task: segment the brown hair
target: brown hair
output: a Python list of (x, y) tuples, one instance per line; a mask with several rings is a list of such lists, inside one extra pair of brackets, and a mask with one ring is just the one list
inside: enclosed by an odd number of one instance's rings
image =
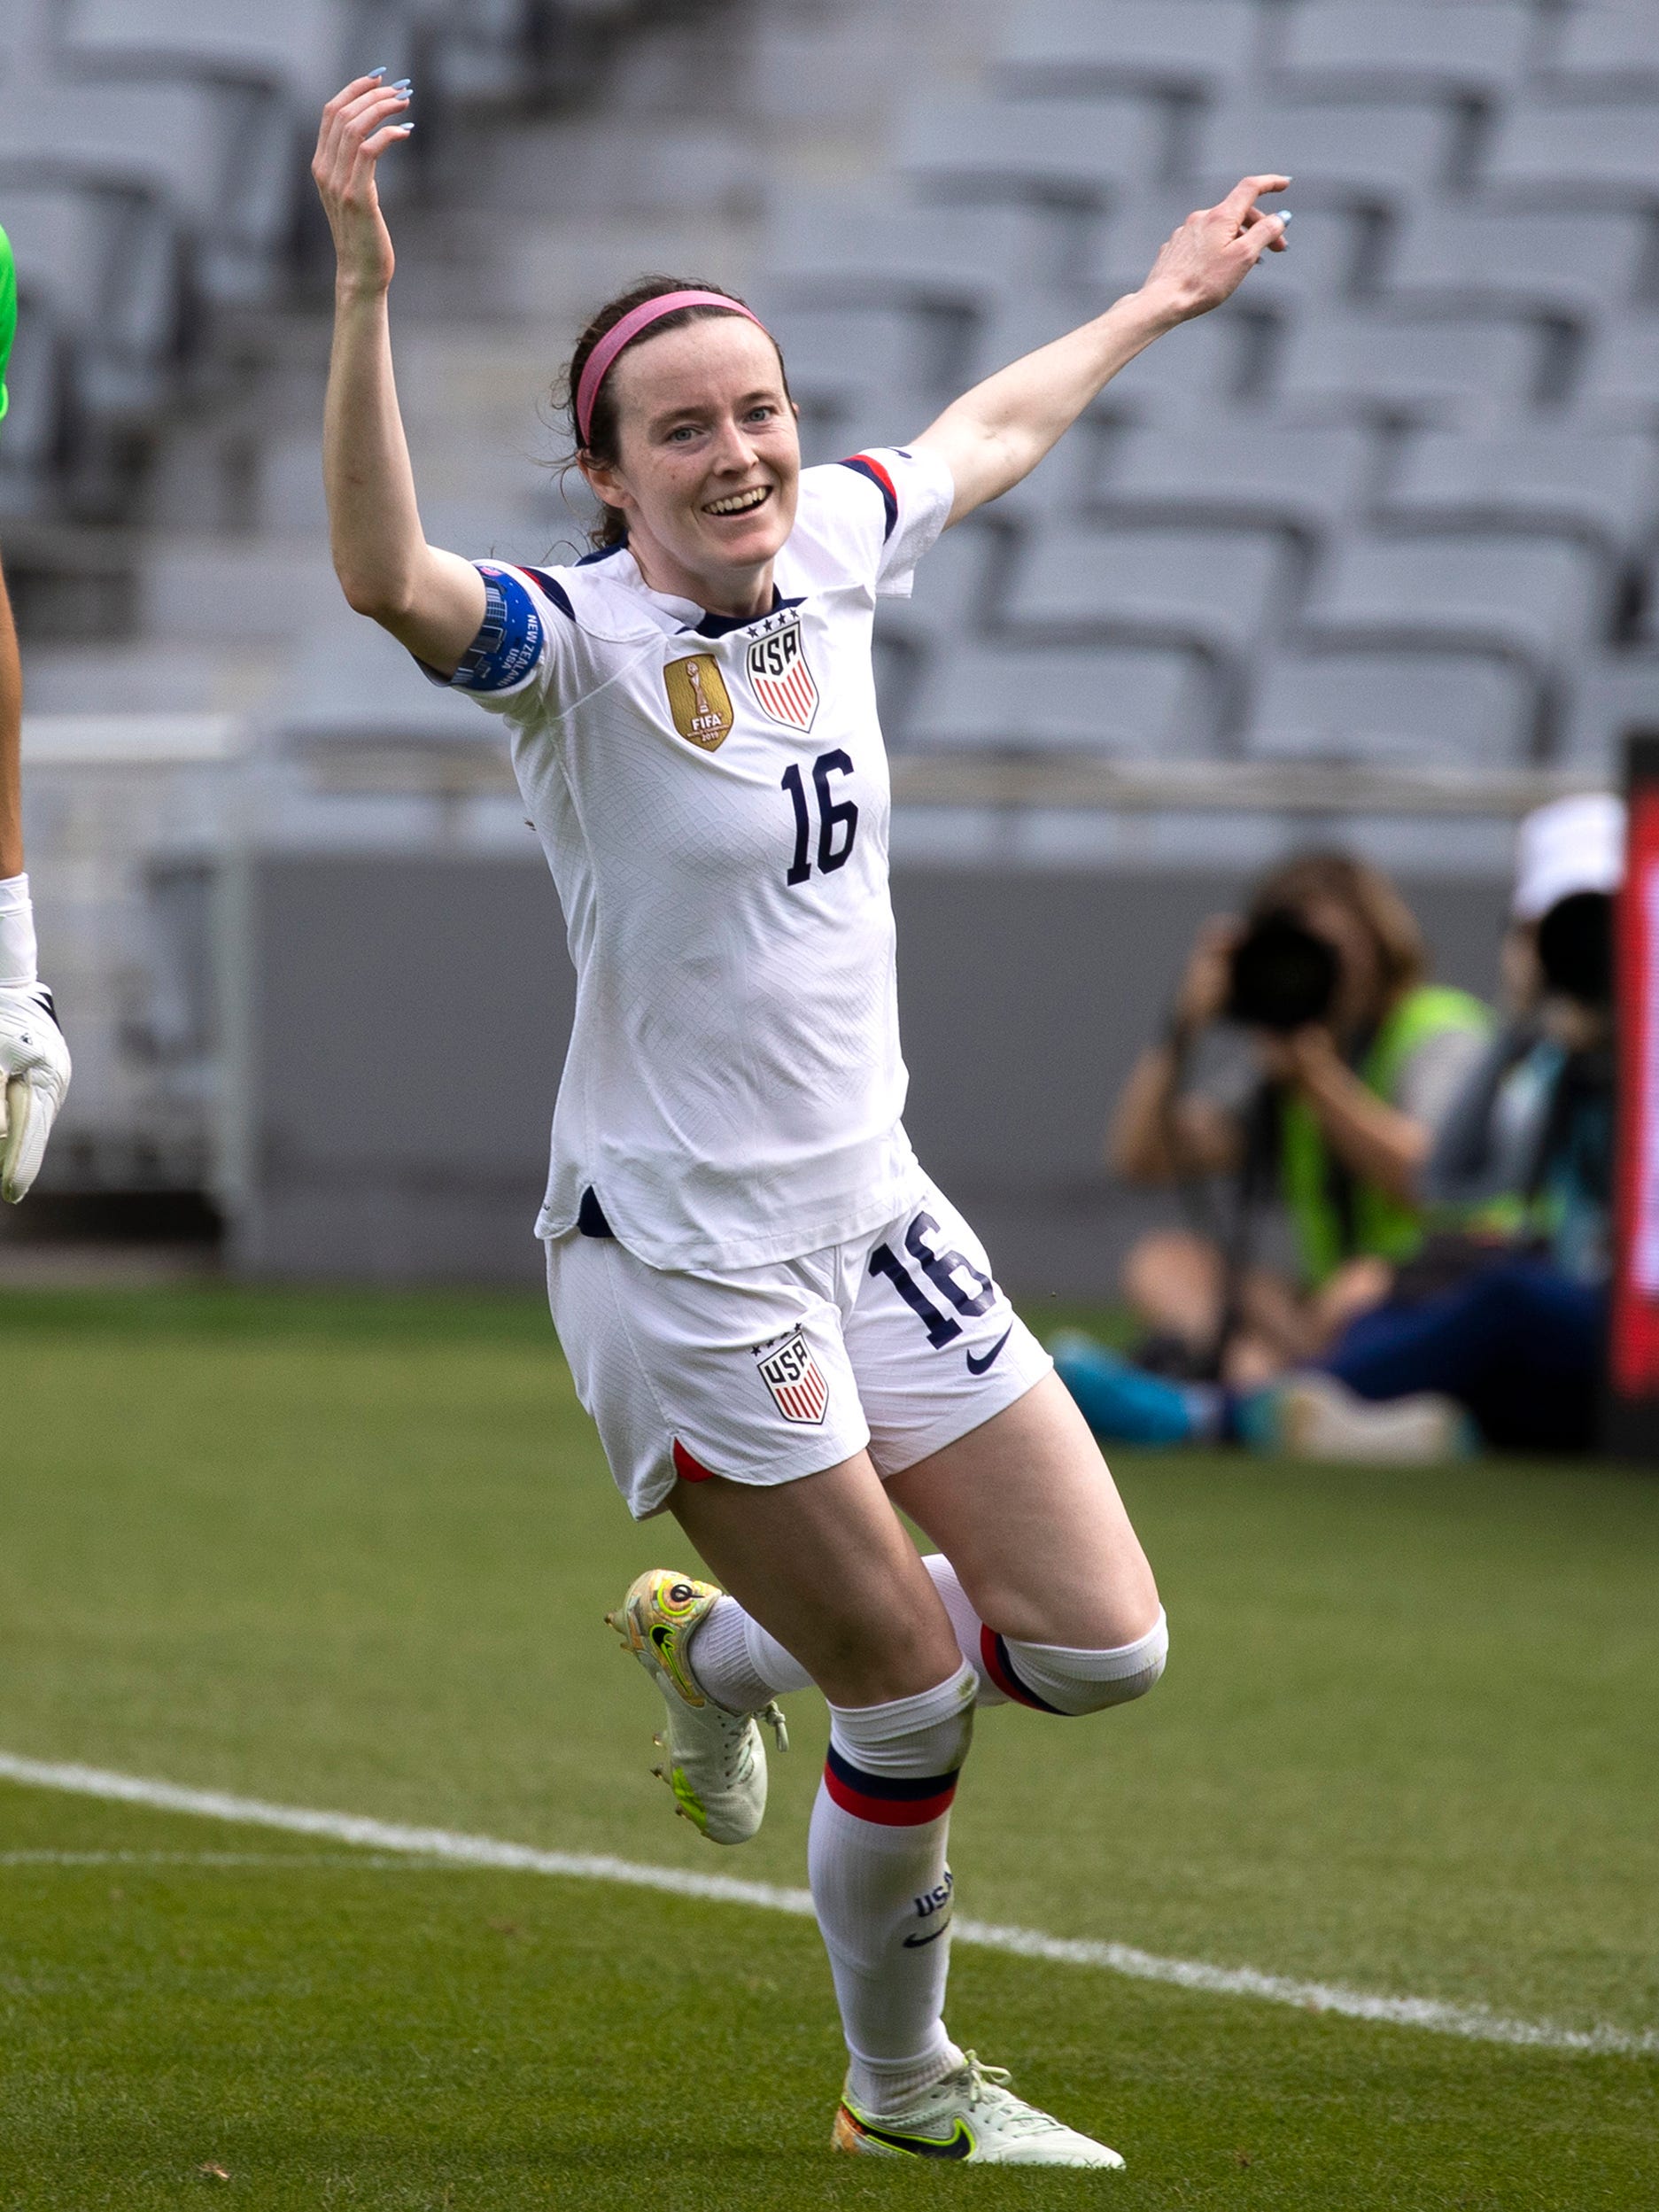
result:
[[(589, 319), (553, 394), (554, 405), (567, 418), (572, 460), (581, 456), (613, 468), (619, 459), (618, 428), (612, 376), (607, 375), (593, 401), (587, 440), (584, 444), (577, 419), (576, 397), (587, 360), (603, 336), (634, 309), (655, 299), (679, 291), (717, 291), (740, 307), (748, 304), (725, 287), (694, 278), (655, 275), (645, 276), (601, 307)], [(618, 361), (646, 339), (701, 320), (722, 316), (725, 311), (717, 307), (699, 305), (671, 310), (627, 342), (617, 357)], [(622, 543), (627, 532), (623, 511), (602, 504), (600, 520), (589, 533), (593, 546), (603, 548)], [(777, 351), (787, 400), (791, 397), (780, 348)]]
[(1333, 850), (1304, 853), (1282, 865), (1258, 886), (1251, 900), (1250, 915), (1253, 921), (1272, 912), (1304, 908), (1311, 902), (1327, 899), (1342, 904), (1362, 924), (1376, 948), (1385, 1003), (1422, 982), (1429, 970), (1428, 950), (1420, 926), (1399, 892), (1378, 868), (1347, 853)]

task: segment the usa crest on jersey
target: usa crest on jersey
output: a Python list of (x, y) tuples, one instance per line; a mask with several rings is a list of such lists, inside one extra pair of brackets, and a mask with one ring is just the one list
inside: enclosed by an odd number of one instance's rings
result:
[(805, 656), (800, 618), (795, 616), (780, 626), (757, 636), (748, 647), (746, 666), (751, 687), (763, 710), (771, 720), (802, 732), (810, 731), (820, 695)]
[(758, 1370), (785, 1420), (800, 1425), (822, 1425), (827, 1409), (829, 1387), (799, 1329), (783, 1340), (762, 1347), (756, 1354)]

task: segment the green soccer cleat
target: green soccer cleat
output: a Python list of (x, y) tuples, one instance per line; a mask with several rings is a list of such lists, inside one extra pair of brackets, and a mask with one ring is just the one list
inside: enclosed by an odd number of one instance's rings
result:
[(788, 1748), (784, 1717), (774, 1702), (756, 1714), (736, 1715), (714, 1704), (698, 1685), (686, 1657), (689, 1640), (721, 1594), (716, 1587), (670, 1570), (646, 1570), (632, 1585), (621, 1608), (605, 1617), (655, 1683), (667, 1706), (666, 1733), (655, 1740), (667, 1753), (667, 1762), (652, 1770), (672, 1789), (679, 1812), (712, 1842), (730, 1845), (749, 1841), (762, 1824), (767, 1796), (767, 1764), (757, 1718), (771, 1726), (779, 1752)]
[(832, 2148), (855, 2154), (992, 2163), (1121, 2169), (1125, 2162), (1116, 2151), (1081, 2134), (1013, 2095), (1005, 2085), (1009, 2078), (1005, 2069), (983, 2066), (970, 2050), (958, 2068), (911, 2099), (895, 2114), (879, 2115), (865, 2111), (844, 2093), (832, 2129)]

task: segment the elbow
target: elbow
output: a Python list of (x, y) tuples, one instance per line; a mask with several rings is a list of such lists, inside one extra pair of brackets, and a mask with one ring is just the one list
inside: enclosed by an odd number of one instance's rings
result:
[(407, 609), (407, 597), (388, 586), (386, 578), (364, 576), (337, 564), (336, 572), (345, 600), (355, 613), (384, 625), (396, 621)]

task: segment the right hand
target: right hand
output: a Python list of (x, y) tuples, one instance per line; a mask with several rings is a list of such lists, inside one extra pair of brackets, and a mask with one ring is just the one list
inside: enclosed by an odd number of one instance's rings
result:
[(68, 1048), (58, 1025), (50, 992), (38, 983), (0, 986), (0, 1199), (13, 1205), (25, 1198), (39, 1169), (53, 1122), (66, 1092), (72, 1074)]
[(1198, 930), (1174, 1002), (1173, 1017), (1175, 1028), (1190, 1036), (1216, 1020), (1223, 1011), (1231, 990), (1231, 957), (1244, 933), (1244, 925), (1233, 917), (1211, 917)]
[(312, 170), (334, 237), (339, 278), (366, 291), (384, 291), (391, 282), (396, 262), (390, 236), (379, 203), (375, 175), (378, 158), (413, 128), (403, 121), (410, 93), (374, 75), (353, 80), (328, 102), (323, 111)]

